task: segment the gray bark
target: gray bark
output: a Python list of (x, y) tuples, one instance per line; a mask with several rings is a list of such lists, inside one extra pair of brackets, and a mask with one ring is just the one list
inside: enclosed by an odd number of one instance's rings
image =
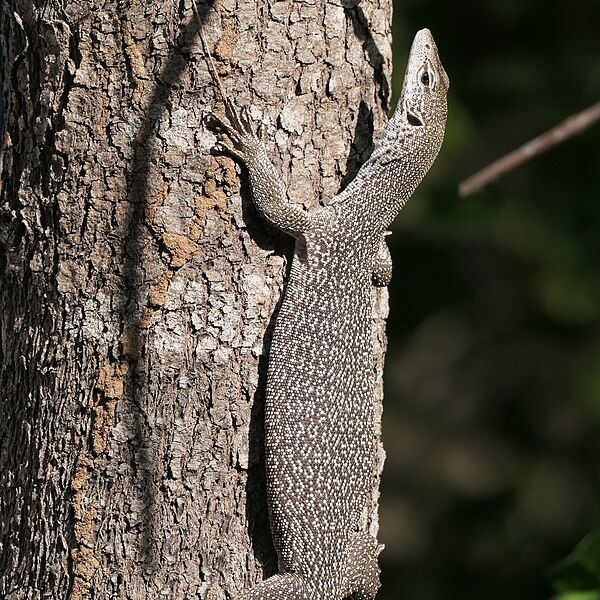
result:
[[(276, 569), (265, 504), (262, 441), (262, 397), (270, 326), (282, 288), (292, 241), (263, 222), (253, 208), (246, 181), (231, 159), (209, 155), (214, 136), (202, 126), (202, 112), (219, 103), (187, 1), (106, 2), (7, 0), (2, 28), (6, 135), (0, 221), (0, 596), (8, 598), (233, 598)], [(366, 0), (353, 9), (317, 2), (224, 0), (200, 7), (206, 32), (227, 91), (238, 106), (249, 105), (254, 119), (266, 122), (269, 151), (287, 184), (291, 199), (311, 205), (334, 195), (369, 152), (373, 131), (383, 130), (389, 78), (391, 0)], [(377, 291), (375, 352), (380, 376), (385, 343), (383, 323), (387, 308), (386, 291)], [(365, 526), (376, 530), (377, 480)]]

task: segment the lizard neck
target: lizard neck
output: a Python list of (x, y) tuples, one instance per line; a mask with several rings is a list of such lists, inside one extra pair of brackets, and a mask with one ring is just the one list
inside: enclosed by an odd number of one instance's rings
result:
[[(408, 125), (400, 119), (397, 112), (388, 125), (384, 136), (366, 163), (362, 166), (353, 182), (344, 190), (348, 198), (355, 206), (357, 215), (361, 221), (376, 233), (386, 230), (413, 193), (433, 163), (442, 144), (445, 123), (439, 122), (419, 127)], [(378, 182), (377, 194), (373, 194), (372, 185), (373, 180)]]

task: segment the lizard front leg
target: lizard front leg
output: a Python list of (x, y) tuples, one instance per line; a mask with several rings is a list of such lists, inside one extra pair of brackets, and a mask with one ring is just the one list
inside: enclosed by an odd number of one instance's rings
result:
[(305, 235), (311, 227), (311, 214), (301, 206), (289, 202), (282, 184), (281, 177), (269, 159), (263, 141), (254, 133), (248, 117), (244, 110), (240, 115), (231, 106), (227, 106), (228, 118), (222, 118), (214, 114), (209, 115), (212, 123), (219, 130), (227, 135), (232, 142), (232, 146), (220, 142), (215, 146), (216, 150), (225, 152), (237, 159), (247, 168), (253, 195), (254, 202), (258, 210), (265, 219), (277, 227), (297, 238)]

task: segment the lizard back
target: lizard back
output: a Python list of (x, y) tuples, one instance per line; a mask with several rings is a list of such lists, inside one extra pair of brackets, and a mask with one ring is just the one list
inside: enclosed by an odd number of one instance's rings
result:
[(319, 243), (298, 241), (284, 298), (277, 318), (269, 355), (265, 415), (265, 434), (268, 494), (271, 520), (281, 568), (320, 583), (315, 589), (328, 598), (338, 597), (335, 591), (344, 587), (344, 566), (349, 538), (356, 532), (358, 520), (372, 488), (374, 452), (375, 445), (373, 403), (374, 371), (371, 318), (372, 314), (371, 252), (367, 244), (351, 247), (335, 220), (329, 219), (326, 226), (316, 227), (312, 234)]

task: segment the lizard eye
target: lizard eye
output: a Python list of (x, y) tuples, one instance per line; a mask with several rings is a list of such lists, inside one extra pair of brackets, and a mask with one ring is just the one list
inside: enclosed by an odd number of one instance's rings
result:
[(421, 76), (421, 81), (425, 86), (429, 86), (430, 82), (430, 77), (428, 72), (426, 70)]

